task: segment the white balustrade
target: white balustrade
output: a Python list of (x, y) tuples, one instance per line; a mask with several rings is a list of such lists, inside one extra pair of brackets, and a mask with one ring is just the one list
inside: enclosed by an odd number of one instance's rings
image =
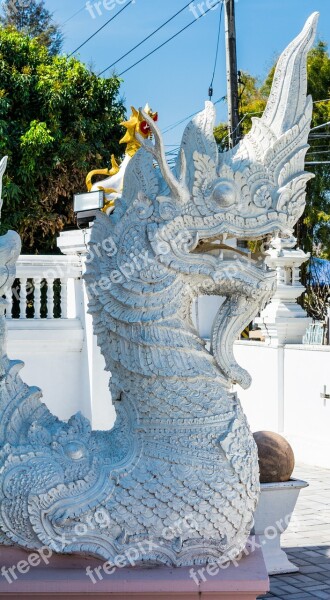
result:
[[(16, 279), (12, 288), (12, 293), (7, 292), (6, 298), (8, 302), (7, 318), (22, 319), (32, 319), (36, 320), (43, 319), (51, 320), (56, 319), (68, 319), (68, 312), (71, 318), (76, 318), (76, 311), (71, 309), (75, 304), (75, 299), (67, 297), (75, 294), (76, 282), (82, 278), (82, 267), (81, 258), (76, 255), (67, 256), (55, 255), (21, 255), (18, 261), (16, 269)], [(68, 310), (70, 304), (70, 311)]]

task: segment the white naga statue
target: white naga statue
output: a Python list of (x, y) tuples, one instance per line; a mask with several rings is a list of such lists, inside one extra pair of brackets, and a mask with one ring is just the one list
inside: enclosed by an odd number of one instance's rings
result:
[[(278, 234), (289, 237), (305, 207), (306, 182), (313, 176), (303, 170), (312, 113), (312, 98), (307, 96), (306, 56), (314, 41), (318, 14), (313, 14), (300, 35), (292, 42), (279, 59), (267, 108), (262, 118), (254, 118), (252, 130), (233, 150), (220, 154), (213, 135), (216, 111), (210, 101), (186, 128), (176, 168), (172, 172), (166, 161), (163, 142), (157, 125), (147, 113), (142, 113), (153, 134), (153, 139), (137, 138), (142, 147), (127, 164), (122, 193), (111, 216), (101, 212), (94, 223), (86, 278), (95, 331), (111, 377), (110, 387), (117, 414), (116, 424), (110, 432), (92, 432), (89, 422), (78, 414), (65, 423), (53, 416), (41, 401), (41, 392), (24, 385), (19, 376), (20, 363), (2, 357), (0, 387), (0, 543), (34, 549), (47, 545), (56, 552), (89, 554), (111, 561), (115, 556), (133, 552), (136, 563), (191, 565), (238, 554), (247, 543), (259, 494), (257, 449), (232, 383), (247, 387), (251, 377), (236, 364), (233, 354), (233, 341), (270, 298), (275, 288), (275, 274), (259, 261), (233, 253), (218, 253), (226, 236), (243, 240), (261, 239)], [(215, 319), (209, 353), (192, 322), (191, 307), (197, 295), (206, 293), (227, 297)], [(8, 237), (1, 246), (1, 278), (11, 269), (19, 249), (16, 238)]]

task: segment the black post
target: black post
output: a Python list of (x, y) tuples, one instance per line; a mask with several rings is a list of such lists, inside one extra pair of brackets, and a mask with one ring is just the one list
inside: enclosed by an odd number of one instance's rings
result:
[(235, 12), (235, 0), (224, 0), (225, 4), (225, 22), (226, 44), (227, 76), (228, 117), (228, 122), (230, 145), (232, 148), (239, 142), (241, 135), (239, 121), (239, 102), (238, 79), (237, 60), (236, 37)]

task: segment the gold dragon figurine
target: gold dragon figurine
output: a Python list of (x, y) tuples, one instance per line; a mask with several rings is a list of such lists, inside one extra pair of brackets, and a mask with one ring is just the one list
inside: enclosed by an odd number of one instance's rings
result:
[[(135, 135), (139, 134), (145, 139), (151, 137), (151, 130), (141, 113), (133, 107), (131, 107), (132, 113), (129, 120), (121, 123), (127, 130), (124, 136), (120, 141), (121, 144), (126, 144), (125, 157), (119, 166), (113, 154), (111, 157), (111, 169), (108, 168), (92, 170), (86, 177), (86, 184), (88, 192), (94, 189), (103, 191), (105, 196), (105, 203), (103, 208), (103, 212), (113, 212), (116, 201), (123, 188), (123, 183), (126, 167), (130, 159), (134, 156), (141, 146)], [(143, 111), (156, 122), (158, 119), (158, 112), (154, 113), (147, 104)], [(93, 178), (98, 175), (105, 175), (107, 178), (97, 183), (93, 184)]]

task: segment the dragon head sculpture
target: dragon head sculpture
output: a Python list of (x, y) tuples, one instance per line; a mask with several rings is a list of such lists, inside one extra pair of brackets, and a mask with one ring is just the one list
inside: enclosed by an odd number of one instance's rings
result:
[[(233, 353), (233, 342), (269, 300), (275, 289), (275, 274), (268, 269), (260, 256), (254, 262), (244, 252), (242, 256), (236, 251), (221, 253), (224, 239), (255, 240), (279, 236), (289, 237), (305, 206), (306, 184), (314, 175), (305, 171), (304, 164), (312, 115), (312, 98), (307, 96), (307, 54), (315, 38), (318, 13), (314, 13), (308, 20), (303, 30), (282, 54), (278, 62), (268, 103), (263, 116), (254, 119), (250, 133), (232, 150), (220, 154), (214, 137), (215, 109), (211, 101), (188, 125), (184, 133), (176, 168), (172, 171), (166, 160), (164, 143), (154, 117), (141, 109), (138, 121), (146, 123), (153, 137), (135, 134), (141, 148), (127, 164), (121, 200), (108, 220), (96, 219), (92, 235), (92, 246), (109, 236), (114, 236), (119, 251), (111, 263), (105, 259), (102, 274), (111, 268), (120, 272), (143, 250), (153, 264), (147, 273), (136, 272), (133, 279), (145, 291), (144, 281), (151, 285), (167, 276), (176, 276), (196, 295), (206, 293), (219, 295), (227, 298), (214, 323), (211, 352), (227, 380), (240, 383), (245, 389), (250, 383), (250, 376), (236, 364)], [(88, 269), (87, 278), (95, 282), (100, 278), (99, 260)], [(133, 230), (137, 233), (129, 242)], [(122, 286), (121, 276), (116, 281)], [(116, 294), (125, 294), (121, 288)], [(145, 304), (150, 300), (147, 294)]]
[[(155, 145), (137, 134), (138, 141), (159, 165), (162, 177), (162, 192), (157, 198), (162, 214), (169, 217), (157, 229), (156, 236), (159, 241), (166, 242), (170, 234), (173, 238), (173, 230), (183, 228), (191, 233), (190, 251), (196, 249), (202, 240), (218, 239), (223, 235), (243, 239), (259, 239), (266, 236), (280, 234), (290, 237), (295, 224), (304, 211), (306, 184), (314, 175), (303, 170), (313, 106), (311, 97), (307, 95), (306, 57), (315, 37), (318, 13), (314, 13), (308, 20), (302, 32), (285, 50), (278, 61), (271, 92), (265, 112), (261, 118), (253, 118), (252, 130), (235, 148), (227, 152), (219, 153), (213, 134), (215, 122), (215, 107), (208, 101), (204, 111), (196, 116), (185, 130), (175, 172), (171, 171), (166, 162), (164, 147), (160, 132), (151, 117), (142, 110), (142, 116), (152, 132), (155, 140)], [(150, 176), (153, 169), (150, 162)], [(156, 179), (155, 171), (152, 180)]]

